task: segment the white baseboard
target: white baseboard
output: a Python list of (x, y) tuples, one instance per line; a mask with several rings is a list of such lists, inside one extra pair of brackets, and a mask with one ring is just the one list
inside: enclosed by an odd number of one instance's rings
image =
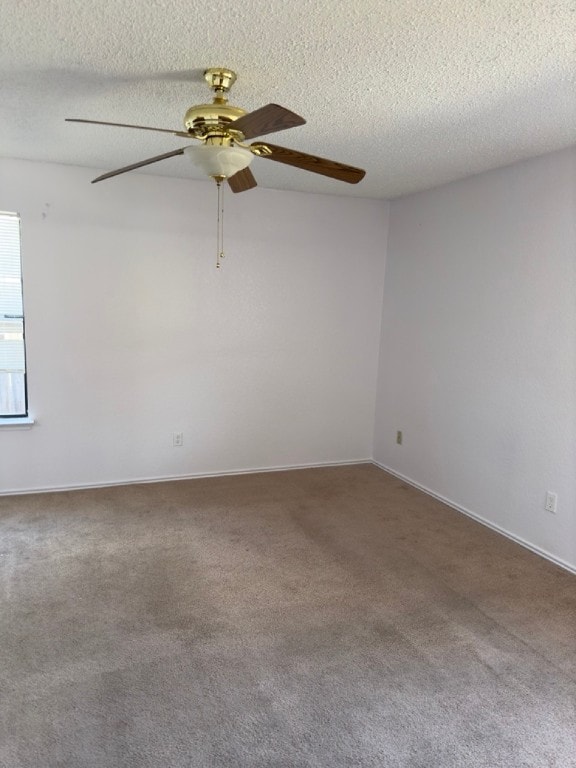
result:
[(571, 573), (576, 574), (576, 566), (529, 542), (495, 523), (460, 505), (406, 476), (370, 458), (352, 460), (321, 462), (251, 468), (245, 468), (222, 471), (191, 473), (180, 475), (135, 478), (84, 484), (68, 484), (60, 486), (50, 486), (21, 489), (11, 489), (0, 491), (0, 497), (4, 496), (49, 493), (112, 487), (126, 485), (158, 483), (184, 480), (275, 472), (365, 464), (371, 464), (392, 475), (452, 508), (506, 537)]
[(423, 485), (379, 462), (372, 460), (372, 464), (432, 497), (461, 513), (473, 519), (483, 525), (510, 539), (536, 554), (548, 560), (571, 573), (576, 574), (576, 566), (560, 558), (522, 538), (513, 533), (447, 498)]
[(201, 472), (178, 475), (136, 478), (80, 484), (68, 484), (60, 486), (48, 486), (17, 489), (0, 490), (0, 497), (5, 496), (34, 494), (96, 489), (126, 485), (158, 483), (185, 480), (251, 474), (287, 471), (316, 468), (322, 468), (340, 466), (352, 466), (362, 464), (372, 464), (373, 460), (369, 457), (364, 459), (333, 461), (319, 463), (317, 462), (289, 465), (234, 469), (223, 471)]

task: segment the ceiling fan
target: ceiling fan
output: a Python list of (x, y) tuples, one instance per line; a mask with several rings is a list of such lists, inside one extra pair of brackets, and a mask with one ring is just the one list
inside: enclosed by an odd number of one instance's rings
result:
[(242, 192), (257, 186), (256, 179), (248, 166), (255, 156), (289, 165), (349, 183), (356, 184), (366, 175), (364, 170), (337, 162), (265, 142), (258, 141), (248, 145), (244, 141), (304, 124), (306, 120), (283, 107), (272, 103), (249, 113), (242, 109), (228, 104), (227, 94), (236, 80), (236, 75), (232, 70), (224, 68), (209, 68), (203, 74), (214, 94), (213, 103), (189, 107), (184, 118), (185, 131), (81, 119), (68, 118), (67, 121), (136, 129), (167, 133), (180, 137), (199, 140), (200, 144), (183, 147), (106, 173), (94, 179), (94, 183), (176, 156), (185, 154), (220, 186), (225, 179), (234, 193)]

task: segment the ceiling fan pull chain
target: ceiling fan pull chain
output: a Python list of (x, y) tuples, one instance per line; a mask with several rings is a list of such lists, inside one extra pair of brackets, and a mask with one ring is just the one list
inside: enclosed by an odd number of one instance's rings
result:
[(225, 186), (221, 181), (220, 188), (220, 200), (221, 204), (220, 213), (220, 246), (219, 259), (224, 259), (224, 202)]
[(220, 263), (224, 256), (223, 248), (224, 230), (224, 189), (222, 185), (222, 179), (216, 178), (217, 190), (218, 190), (217, 199), (217, 247), (216, 268), (220, 268), (221, 264)]

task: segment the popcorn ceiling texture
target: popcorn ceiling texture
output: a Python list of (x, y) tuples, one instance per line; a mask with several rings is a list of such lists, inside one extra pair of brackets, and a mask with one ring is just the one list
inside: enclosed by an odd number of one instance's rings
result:
[[(186, 108), (211, 98), (201, 73), (208, 66), (229, 66), (240, 74), (230, 101), (250, 111), (273, 100), (305, 116), (307, 125), (275, 135), (274, 142), (367, 168), (367, 178), (356, 187), (256, 158), (252, 167), (262, 187), (377, 197), (394, 197), (570, 145), (576, 141), (576, 0), (395, 0), (358, 0), (353, 3), (292, 0), (290, 4), (250, 0), (234, 5), (196, 0), (160, 0), (144, 3), (133, 0), (57, 0), (41, 4), (32, 0), (4, 0), (0, 36), (0, 153), (4, 156), (112, 169), (182, 146), (182, 140), (166, 135), (63, 123), (66, 116), (180, 129)], [(146, 169), (146, 173), (197, 178), (199, 173), (180, 157)]]

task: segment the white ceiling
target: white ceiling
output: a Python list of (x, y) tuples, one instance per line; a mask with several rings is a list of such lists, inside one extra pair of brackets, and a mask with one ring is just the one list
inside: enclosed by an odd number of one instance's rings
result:
[[(308, 124), (268, 137), (276, 143), (368, 169), (366, 178), (357, 187), (258, 158), (251, 165), (261, 187), (390, 198), (576, 143), (576, 0), (289, 0), (241, 0), (237, 3), (206, 0), (3, 0), (0, 39), (0, 155), (58, 162), (109, 170), (182, 146), (183, 140), (164, 134), (64, 123), (65, 116), (181, 129), (184, 112), (190, 105), (210, 101), (211, 95), (202, 78), (203, 68), (226, 65), (239, 73), (230, 102), (249, 111), (274, 101), (304, 116)], [(201, 178), (184, 156), (148, 167), (144, 173)], [(123, 184), (122, 176), (102, 183)]]

